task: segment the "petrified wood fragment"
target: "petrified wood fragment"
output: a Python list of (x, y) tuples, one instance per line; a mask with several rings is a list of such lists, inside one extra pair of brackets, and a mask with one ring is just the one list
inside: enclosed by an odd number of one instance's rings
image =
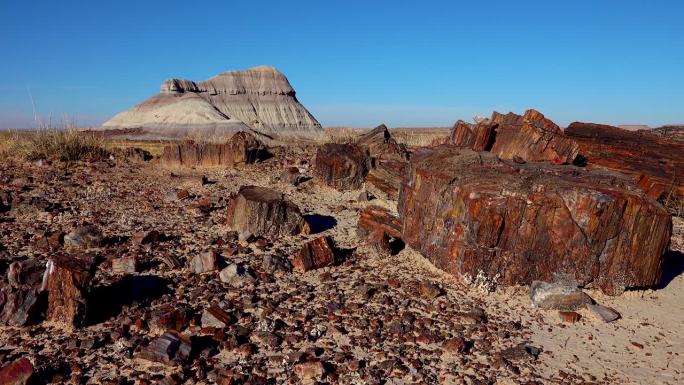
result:
[(229, 198), (227, 209), (227, 223), (230, 228), (241, 233), (247, 231), (254, 235), (272, 236), (293, 235), (309, 232), (309, 227), (296, 205), (285, 198), (284, 194), (272, 189), (256, 186), (242, 186), (238, 192)]
[(0, 384), (5, 385), (26, 385), (32, 377), (34, 368), (32, 364), (28, 358), (24, 357), (0, 367)]
[(370, 169), (366, 178), (367, 186), (368, 190), (377, 196), (386, 198), (392, 200), (398, 199), (398, 194), (400, 185), (408, 170), (408, 166), (409, 152), (403, 144), (399, 144), (391, 135), (387, 128), (384, 124), (377, 127), (373, 130), (363, 135), (358, 139), (357, 144), (363, 148), (367, 149), (370, 156)]
[(70, 328), (83, 326), (85, 322), (87, 306), (87, 297), (90, 290), (91, 280), (93, 276), (92, 269), (92, 261), (87, 256), (79, 257), (68, 255), (61, 255), (50, 259), (47, 264), (42, 288), (48, 292), (48, 301), (47, 320), (58, 323)]
[(589, 168), (603, 168), (621, 172), (631, 176), (650, 197), (657, 199), (666, 199), (675, 196), (684, 197), (684, 142), (668, 137), (645, 131), (629, 131), (610, 126), (588, 123), (574, 122), (565, 131), (566, 135), (579, 144), (579, 154)]
[(311, 270), (334, 265), (336, 261), (333, 249), (332, 243), (329, 237), (323, 236), (306, 243), (293, 257), (292, 264), (295, 270), (301, 272), (305, 272)]
[(245, 132), (238, 132), (229, 140), (224, 144), (206, 143), (198, 143), (191, 141), (185, 141), (181, 143), (168, 145), (164, 147), (162, 158), (163, 163), (170, 165), (191, 166), (230, 166), (242, 163), (253, 163), (267, 157), (267, 151), (263, 143), (256, 138), (252, 134)]
[(590, 171), (570, 166), (555, 166), (547, 163), (523, 164), (500, 161), (492, 153), (472, 151), (451, 146), (443, 146), (435, 148), (426, 148), (413, 155), (409, 178), (402, 186), (398, 209), (403, 219), (402, 238), (407, 244), (420, 251), (438, 267), (466, 280), (479, 276), (503, 284), (529, 284), (535, 280), (548, 280), (558, 273), (567, 273), (581, 285), (597, 287), (611, 295), (619, 294), (627, 288), (650, 286), (659, 283), (663, 265), (663, 254), (668, 245), (671, 231), (671, 218), (662, 206), (642, 193), (633, 182), (621, 174), (607, 171)]
[(357, 145), (351, 144), (343, 144), (330, 143), (322, 145), (318, 148), (315, 161), (314, 174), (325, 183), (330, 186), (339, 190), (352, 190), (359, 189), (363, 184), (370, 167), (370, 158), (368, 151)]

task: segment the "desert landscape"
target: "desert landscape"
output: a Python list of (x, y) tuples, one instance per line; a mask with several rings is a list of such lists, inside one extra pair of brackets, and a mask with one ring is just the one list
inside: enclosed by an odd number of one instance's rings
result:
[(610, 126), (576, 122), (563, 129), (534, 109), (458, 122), (451, 128), (324, 129), (298, 100), (286, 77), (274, 68), (263, 66), (241, 71), (229, 71), (202, 83), (175, 79), (163, 82), (160, 93), (95, 129), (4, 133), (0, 154), (0, 384), (592, 384), (681, 383), (684, 373), (684, 303), (684, 144), (682, 127), (632, 131)]

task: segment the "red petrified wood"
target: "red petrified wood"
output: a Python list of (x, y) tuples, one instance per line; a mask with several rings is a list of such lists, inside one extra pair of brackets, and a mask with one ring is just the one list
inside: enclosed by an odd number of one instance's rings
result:
[(85, 256), (83, 258), (66, 255), (51, 258), (47, 264), (42, 288), (48, 292), (48, 301), (47, 320), (58, 323), (70, 328), (83, 326), (85, 321), (87, 306), (87, 298), (92, 277), (92, 261)]
[(367, 150), (353, 144), (344, 144), (328, 143), (318, 148), (316, 156), (314, 172), (316, 176), (328, 185), (339, 190), (352, 190), (359, 189), (362, 185), (369, 170), (370, 164), (370, 158)]
[(398, 208), (403, 219), (402, 240), (423, 254), (441, 269), (467, 280), (478, 277), (503, 284), (529, 284), (534, 280), (551, 280), (556, 273), (568, 273), (582, 285), (598, 287), (607, 294), (616, 295), (628, 288), (650, 286), (659, 283), (663, 265), (663, 254), (668, 245), (671, 231), (671, 219), (663, 207), (639, 191), (632, 181), (620, 174), (608, 171), (588, 171), (574, 166), (556, 166), (546, 163), (520, 164), (498, 160), (492, 153), (472, 151), (451, 146), (443, 146), (431, 149), (423, 149), (413, 155), (410, 175), (403, 185)]
[(631, 176), (650, 197), (667, 199), (668, 195), (684, 197), (684, 141), (659, 135), (646, 131), (629, 131), (610, 126), (588, 123), (574, 122), (565, 131), (567, 135), (579, 144), (579, 153), (589, 168), (603, 168), (618, 171)]
[(301, 272), (305, 272), (311, 270), (334, 265), (336, 261), (330, 238), (326, 236), (315, 239), (307, 243), (293, 256), (292, 263), (295, 270)]
[(230, 166), (241, 163), (253, 163), (264, 157), (267, 152), (262, 142), (255, 138), (252, 134), (245, 132), (238, 132), (229, 140), (225, 144), (205, 143), (196, 143), (192, 141), (186, 141), (179, 144), (173, 144), (165, 146), (162, 156), (163, 163), (171, 165), (192, 166)]

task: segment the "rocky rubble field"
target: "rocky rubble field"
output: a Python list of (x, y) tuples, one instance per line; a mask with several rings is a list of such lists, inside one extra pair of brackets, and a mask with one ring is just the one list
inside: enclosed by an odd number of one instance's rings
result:
[[(244, 155), (224, 154), (245, 145), (218, 147), (171, 146), (163, 158), (149, 161), (138, 151), (117, 152), (108, 160), (72, 163), (48, 162), (0, 163), (0, 325), (0, 384), (46, 383), (95, 384), (507, 384), (678, 383), (684, 374), (681, 294), (683, 290), (682, 259), (684, 223), (665, 214), (661, 206), (635, 189), (633, 181), (601, 171), (587, 174), (571, 165), (531, 166), (514, 144), (499, 143), (500, 158), (470, 149), (407, 149), (393, 141), (383, 126), (354, 144), (268, 148), (249, 139)], [(529, 217), (513, 210), (497, 211), (497, 207), (515, 207), (520, 196), (542, 207), (527, 229), (543, 235), (528, 248), (514, 242), (522, 236), (507, 226), (507, 218)], [(429, 173), (431, 158), (444, 164), (466, 157), (468, 167), (482, 167), (482, 174), (451, 177), (447, 173)], [(610, 268), (567, 264), (561, 256), (573, 247), (575, 261), (589, 264), (598, 254), (615, 262)], [(502, 172), (512, 189), (503, 195), (477, 177)], [(634, 238), (651, 232), (652, 249), (622, 241), (615, 229), (629, 230)], [(559, 137), (564, 157), (574, 158), (579, 148)], [(576, 194), (568, 198), (545, 184), (558, 183)], [(558, 217), (581, 230), (555, 231)], [(531, 250), (548, 256), (552, 263), (528, 258)], [(544, 147), (544, 157), (557, 161), (552, 145)], [(633, 287), (658, 281), (657, 290)], [(574, 273), (566, 279), (553, 273)], [(488, 150), (487, 139), (477, 151)], [(447, 252), (457, 246), (465, 253)], [(468, 136), (472, 127), (459, 127)]]

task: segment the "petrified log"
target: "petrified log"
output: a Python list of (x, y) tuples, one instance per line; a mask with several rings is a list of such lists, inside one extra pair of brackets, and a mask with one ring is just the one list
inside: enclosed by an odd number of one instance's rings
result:
[(495, 128), (499, 125), (491, 121), (484, 121), (474, 125), (459, 120), (453, 128), (448, 143), (458, 146), (470, 148), (476, 151), (490, 151), (495, 137)]
[(352, 144), (343, 144), (330, 143), (322, 145), (318, 148), (315, 161), (314, 174), (326, 184), (339, 190), (353, 190), (358, 189), (362, 186), (370, 167), (370, 158), (367, 150), (361, 148), (360, 146)]
[(292, 264), (295, 270), (301, 272), (305, 272), (311, 270), (334, 265), (336, 261), (333, 249), (332, 243), (329, 237), (323, 236), (306, 243), (293, 257)]
[(611, 126), (588, 123), (574, 122), (565, 131), (567, 136), (579, 144), (579, 154), (589, 168), (603, 168), (618, 171), (631, 176), (650, 197), (657, 199), (667, 199), (667, 195), (684, 197), (684, 142), (668, 137), (645, 131), (629, 131)]
[(387, 127), (383, 123), (372, 130), (358, 137), (356, 144), (368, 150), (369, 155), (373, 158), (393, 156), (405, 159), (409, 158), (409, 152), (403, 144), (399, 144), (391, 135)]
[[(549, 161), (559, 164), (569, 164), (573, 162), (578, 152), (578, 147), (576, 143), (567, 137), (557, 125), (536, 110), (530, 109), (522, 116), (511, 113), (504, 115), (494, 112), (487, 124), (496, 127), (495, 137), (486, 139), (491, 143), (491, 152), (503, 159), (511, 159), (518, 157), (526, 161)], [(477, 146), (472, 146), (474, 150), (487, 149)], [(482, 136), (487, 136), (483, 131)]]
[(408, 166), (409, 152), (403, 144), (399, 144), (391, 135), (387, 127), (383, 124), (369, 132), (360, 136), (357, 143), (361, 147), (367, 149), (370, 156), (370, 169), (366, 178), (367, 186), (368, 190), (377, 196), (386, 198), (392, 200), (398, 199), (398, 194), (400, 185), (408, 170)]
[(68, 328), (81, 327), (85, 323), (87, 306), (87, 297), (90, 290), (90, 286), (93, 275), (92, 270), (93, 261), (86, 256), (81, 257), (62, 255), (50, 259), (47, 264), (43, 282), (42, 288), (48, 292), (48, 299), (47, 320), (62, 324)]
[(413, 154), (410, 174), (401, 191), (399, 209), (403, 221), (402, 240), (421, 252), (438, 267), (467, 281), (482, 279), (503, 284), (529, 284), (535, 280), (549, 280), (558, 273), (568, 274), (584, 286), (598, 287), (607, 294), (615, 295), (631, 287), (653, 286), (659, 282), (663, 265), (663, 254), (668, 245), (671, 231), (671, 218), (662, 206), (646, 196), (624, 175), (608, 171), (588, 171), (574, 166), (555, 166), (548, 163), (520, 164), (498, 160), (493, 154), (486, 152), (479, 153), (451, 146), (443, 146), (425, 149)]
[(238, 132), (229, 140), (225, 144), (205, 143), (197, 143), (193, 141), (185, 141), (181, 143), (168, 145), (164, 147), (162, 158), (163, 163), (171, 165), (190, 166), (231, 166), (241, 163), (253, 163), (268, 156), (264, 144), (251, 134), (246, 132)]
[(238, 192), (230, 197), (227, 207), (227, 223), (230, 228), (241, 233), (247, 231), (254, 235), (271, 236), (294, 235), (309, 232), (309, 227), (296, 205), (285, 198), (284, 194), (272, 189), (256, 186), (242, 186)]
[(386, 209), (379, 206), (375, 206), (371, 205), (366, 207), (361, 211), (357, 227), (357, 232), (360, 237), (365, 237), (379, 229), (384, 233), (395, 238), (401, 238), (402, 224), (401, 220), (398, 215)]

